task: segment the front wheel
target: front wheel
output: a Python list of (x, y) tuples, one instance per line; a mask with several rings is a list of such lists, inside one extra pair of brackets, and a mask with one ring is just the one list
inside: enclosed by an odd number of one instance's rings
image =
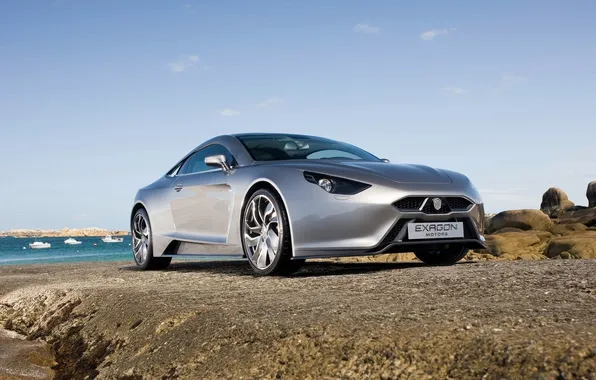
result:
[(150, 222), (146, 210), (142, 208), (135, 213), (131, 224), (132, 240), (132, 249), (135, 262), (138, 267), (143, 270), (147, 270), (164, 269), (168, 267), (171, 261), (171, 257), (153, 257), (153, 242)]
[(303, 260), (292, 260), (292, 250), (289, 223), (288, 217), (280, 197), (275, 193), (265, 189), (261, 189), (252, 194), (244, 207), (242, 215), (242, 225), (241, 229), (243, 248), (252, 269), (256, 275), (285, 275), (298, 271), (302, 265)]
[(420, 250), (414, 252), (417, 258), (423, 262), (430, 265), (452, 265), (456, 263), (462, 259), (468, 253), (468, 249), (458, 245), (454, 245), (444, 249), (432, 250)]

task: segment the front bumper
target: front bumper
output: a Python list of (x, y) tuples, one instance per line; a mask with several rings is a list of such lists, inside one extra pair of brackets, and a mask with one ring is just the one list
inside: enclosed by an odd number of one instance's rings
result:
[[(347, 205), (349, 212), (335, 213), (326, 217), (333, 224), (325, 226), (320, 219), (310, 219), (308, 224), (299, 224), (298, 239), (295, 243), (294, 256), (298, 258), (315, 258), (372, 255), (382, 253), (412, 252), (421, 249), (442, 249), (455, 244), (471, 249), (485, 249), (483, 232), (484, 226), (484, 208), (482, 203), (476, 203), (468, 197), (453, 193), (445, 194), (441, 193), (440, 197), (447, 196), (463, 197), (470, 200), (470, 206), (464, 210), (441, 210), (437, 213), (429, 213), (428, 208), (405, 211), (395, 206), (397, 202), (370, 202), (370, 197), (359, 202), (357, 198), (349, 201)], [(409, 223), (418, 222), (451, 222), (464, 223), (464, 238), (412, 240), (408, 239), (407, 228)], [(428, 193), (422, 197), (434, 197), (436, 193)], [(401, 199), (412, 195), (404, 195)]]
[(470, 249), (481, 249), (486, 248), (484, 242), (485, 240), (483, 234), (478, 229), (475, 223), (471, 217), (464, 216), (464, 217), (444, 219), (434, 221), (449, 222), (462, 222), (464, 226), (464, 238), (438, 239), (430, 239), (410, 240), (407, 235), (408, 224), (418, 222), (428, 222), (428, 219), (417, 217), (404, 217), (398, 220), (394, 226), (379, 245), (366, 253), (375, 254), (389, 252), (397, 253), (404, 252), (411, 252), (421, 248), (430, 249), (439, 249), (454, 244), (460, 245)]

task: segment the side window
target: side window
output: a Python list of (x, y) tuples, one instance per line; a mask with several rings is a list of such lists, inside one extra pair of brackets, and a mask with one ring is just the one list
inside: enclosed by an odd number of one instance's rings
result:
[(226, 160), (231, 166), (235, 166), (236, 162), (231, 154), (224, 146), (217, 144), (212, 144), (194, 153), (187, 159), (179, 170), (178, 174), (188, 174), (204, 172), (209, 170), (213, 170), (215, 168), (205, 165), (205, 158), (209, 156), (222, 154), (226, 156)]
[(166, 175), (166, 176), (171, 177), (176, 176), (179, 172), (182, 165), (183, 164), (177, 164), (176, 166), (169, 171)]

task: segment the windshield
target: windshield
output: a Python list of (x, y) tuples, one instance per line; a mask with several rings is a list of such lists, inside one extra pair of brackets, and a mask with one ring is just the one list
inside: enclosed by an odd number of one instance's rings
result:
[(380, 161), (377, 157), (363, 150), (352, 145), (324, 138), (308, 136), (279, 134), (256, 134), (252, 135), (236, 135), (255, 161), (261, 161), (290, 160), (297, 159), (310, 159), (314, 160), (329, 159), (345, 160)]

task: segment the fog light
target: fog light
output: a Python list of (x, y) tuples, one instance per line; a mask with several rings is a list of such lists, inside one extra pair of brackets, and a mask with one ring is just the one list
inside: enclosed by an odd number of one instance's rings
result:
[(323, 189), (328, 192), (331, 192), (333, 189), (333, 182), (330, 180), (326, 178), (323, 178), (318, 181), (318, 185)]

